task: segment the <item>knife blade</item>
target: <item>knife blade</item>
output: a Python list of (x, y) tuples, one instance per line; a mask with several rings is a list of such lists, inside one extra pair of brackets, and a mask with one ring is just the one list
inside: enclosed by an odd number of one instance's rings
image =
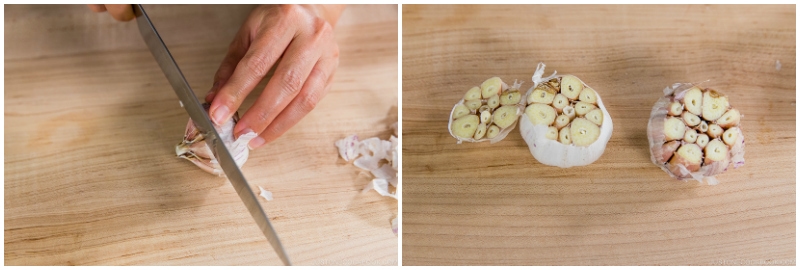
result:
[(291, 265), (289, 258), (267, 216), (258, 202), (257, 198), (227, 148), (221, 140), (208, 115), (189, 85), (151, 21), (140, 4), (134, 4), (133, 8), (139, 30), (144, 40), (182, 104), (199, 131), (203, 133), (222, 169), (258, 226), (285, 265)]

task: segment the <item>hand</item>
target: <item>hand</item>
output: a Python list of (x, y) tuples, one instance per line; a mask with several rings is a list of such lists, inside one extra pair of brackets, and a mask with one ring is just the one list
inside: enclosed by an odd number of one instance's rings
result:
[(214, 77), (214, 83), (204, 100), (211, 103), (210, 110), (211, 118), (216, 124), (221, 125), (228, 121), (237, 110), (245, 98), (279, 60), (275, 71), (261, 94), (253, 105), (241, 118), (233, 130), (236, 137), (249, 132), (254, 132), (260, 135), (251, 141), (249, 146), (254, 149), (276, 139), (308, 114), (329, 90), (333, 75), (339, 63), (339, 49), (333, 34), (333, 26), (343, 10), (343, 6), (313, 5), (282, 5), (278, 6), (258, 6), (249, 16), (230, 45), (227, 53)]
[(107, 5), (99, 4), (88, 4), (90, 9), (95, 12), (101, 12), (108, 11), (111, 16), (115, 19), (119, 21), (128, 21), (132, 20), (135, 16), (131, 4), (105, 4)]

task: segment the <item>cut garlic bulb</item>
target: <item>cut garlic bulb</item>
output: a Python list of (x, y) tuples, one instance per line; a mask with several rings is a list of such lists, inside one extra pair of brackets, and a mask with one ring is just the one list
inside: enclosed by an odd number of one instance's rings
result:
[[(545, 64), (540, 62), (532, 78), (535, 85), (528, 90), (528, 95), (539, 95), (535, 98), (526, 99), (529, 104), (520, 121), (520, 131), (533, 157), (543, 164), (565, 168), (576, 166), (583, 166), (593, 163), (602, 155), (613, 130), (613, 123), (597, 91), (587, 85), (577, 77), (572, 75), (556, 76), (555, 72), (550, 76), (543, 78)], [(559, 129), (558, 136), (554, 138), (554, 129)], [(553, 93), (552, 89), (559, 89)]]
[[(191, 119), (187, 123), (185, 134), (183, 141), (176, 146), (176, 155), (181, 158), (187, 159), (200, 168), (205, 171), (218, 176), (223, 176), (224, 173), (220, 166), (204, 136), (196, 127)], [(253, 132), (240, 135), (239, 139), (234, 139), (233, 129), (238, 119), (238, 113), (235, 113), (232, 119), (228, 121), (222, 126), (213, 125), (219, 135), (221, 140), (225, 145), (232, 156), (237, 166), (241, 168), (243, 164), (247, 161), (249, 154), (248, 142), (258, 136)], [(207, 113), (210, 105), (205, 103), (203, 106)]]
[[(691, 179), (713, 185), (718, 183), (715, 175), (723, 173), (732, 162), (736, 169), (744, 164), (744, 137), (739, 125), (741, 116), (739, 111), (731, 108), (728, 97), (717, 91), (685, 83), (677, 83), (664, 89), (664, 96), (659, 99), (653, 107), (648, 125), (648, 137), (652, 162), (664, 170), (672, 177), (681, 180)], [(675, 130), (685, 130), (682, 137), (677, 139)], [(682, 121), (674, 121), (679, 115)]]
[(484, 81), (481, 85), (470, 88), (459, 102), (455, 105), (451, 111), (448, 127), (451, 136), (457, 139), (459, 144), (464, 141), (471, 142), (481, 142), (488, 141), (495, 143), (505, 138), (509, 132), (515, 128), (519, 118), (523, 111), (526, 99), (519, 91), (522, 82), (515, 82), (510, 87), (498, 77), (493, 77)]

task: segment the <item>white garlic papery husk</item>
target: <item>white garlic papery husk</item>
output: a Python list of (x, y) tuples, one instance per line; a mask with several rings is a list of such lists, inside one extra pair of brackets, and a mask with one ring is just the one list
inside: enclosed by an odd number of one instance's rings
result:
[[(196, 127), (190, 118), (186, 127), (185, 135), (183, 141), (176, 145), (176, 155), (181, 158), (187, 159), (206, 172), (222, 177), (224, 173), (204, 137)], [(248, 143), (258, 135), (253, 132), (242, 134), (238, 139), (234, 139), (234, 134), (233, 130), (235, 125), (238, 120), (238, 113), (235, 113), (232, 119), (228, 121), (222, 126), (214, 125), (217, 132), (233, 158), (238, 167), (242, 167), (249, 157), (249, 152)], [(206, 103), (203, 106), (207, 113), (210, 105)]]
[[(474, 137), (460, 137), (455, 134), (453, 130), (454, 114), (458, 106), (465, 104), (466, 100), (463, 98), (457, 103), (456, 103), (452, 109), (449, 117), (448, 130), (451, 136), (457, 139), (457, 144), (461, 144), (463, 142), (469, 142), (476, 143), (489, 141), (491, 145), (504, 139), (517, 125), (519, 116), (522, 115), (525, 105), (525, 97), (524, 93), (520, 92), (520, 101), (515, 104), (501, 105), (491, 110), (492, 116), (496, 109), (502, 106), (516, 106), (516, 115), (512, 117), (515, 119), (512, 124), (504, 128), (500, 128), (499, 134), (492, 138), (488, 138), (488, 134), (479, 139), (475, 139)], [(514, 91), (520, 91), (521, 86), (524, 81), (516, 81), (510, 86), (503, 81), (501, 84), (501, 89), (497, 95), (501, 96), (506, 93)], [(480, 117), (481, 113), (478, 109), (470, 109), (470, 115), (476, 115)], [(482, 105), (487, 105), (488, 98), (481, 98)], [(490, 126), (494, 124), (492, 119), (487, 124)], [(489, 79), (499, 78), (497, 76)]]
[[(557, 140), (547, 138), (546, 135), (550, 126), (541, 124), (535, 125), (531, 122), (527, 114), (523, 113), (520, 122), (520, 132), (534, 158), (542, 164), (566, 168), (577, 166), (586, 166), (596, 161), (604, 152), (606, 145), (610, 139), (613, 131), (613, 122), (603, 103), (599, 93), (595, 91), (596, 95), (596, 108), (601, 110), (603, 116), (602, 123), (599, 127), (600, 133), (597, 139), (592, 143), (587, 146), (579, 146), (572, 144), (564, 144)], [(556, 72), (549, 76), (543, 78), (545, 64), (539, 62), (537, 69), (532, 78), (534, 85), (528, 91), (526, 96), (529, 96), (539, 84), (546, 83), (552, 79), (556, 79), (560, 81), (562, 77), (571, 75), (556, 75)], [(591, 88), (582, 81), (581, 82), (585, 88)], [(564, 113), (556, 113), (559, 115)]]
[[(686, 93), (695, 88), (701, 90), (703, 94), (709, 91), (722, 94), (712, 89), (703, 89), (694, 84), (688, 83), (676, 83), (663, 89), (664, 96), (659, 98), (652, 109), (648, 125), (648, 138), (651, 155), (651, 161), (674, 178), (685, 181), (690, 180), (695, 180), (701, 183), (705, 182), (710, 185), (717, 185), (718, 181), (715, 176), (726, 171), (731, 164), (736, 168), (743, 166), (745, 161), (744, 157), (745, 149), (744, 136), (738, 119), (735, 125), (722, 125), (727, 127), (723, 128), (723, 132), (728, 129), (737, 128), (734, 132), (739, 134), (731, 144), (725, 144), (728, 149), (727, 157), (719, 161), (707, 162), (705, 155), (705, 147), (699, 147), (703, 150), (702, 161), (698, 168), (697, 164), (689, 166), (676, 162), (669, 162), (678, 154), (676, 149), (668, 150), (666, 146), (668, 142), (665, 132), (665, 122), (671, 115), (669, 111), (671, 103), (678, 102), (682, 112), (689, 112), (683, 101)], [(710, 125), (720, 123), (721, 118), (709, 122), (701, 114), (701, 124), (694, 127), (685, 126), (686, 131), (693, 130), (700, 135), (708, 133), (699, 131), (702, 124)], [(668, 141), (680, 146), (693, 144), (682, 139)], [(723, 95), (727, 104), (726, 112), (734, 109), (727, 100), (727, 96)], [(709, 141), (721, 139), (709, 138)]]

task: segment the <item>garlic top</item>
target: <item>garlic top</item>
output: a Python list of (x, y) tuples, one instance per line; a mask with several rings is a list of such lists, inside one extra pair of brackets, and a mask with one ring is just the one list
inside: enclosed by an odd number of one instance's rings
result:
[(713, 89), (703, 88), (687, 83), (677, 83), (664, 89), (664, 95), (654, 105), (648, 125), (648, 137), (651, 155), (651, 161), (673, 177), (682, 180), (692, 179), (712, 185), (719, 183), (714, 176), (725, 171), (732, 162), (736, 169), (744, 164), (744, 137), (739, 124), (742, 116), (738, 110), (731, 107), (727, 96)]
[[(196, 127), (190, 118), (186, 127), (185, 135), (183, 141), (176, 145), (176, 155), (181, 158), (187, 159), (200, 168), (205, 171), (222, 177), (224, 173), (219, 164), (210, 147), (206, 142), (204, 137)], [(231, 120), (227, 121), (223, 126), (213, 125), (219, 135), (221, 140), (225, 145), (233, 157), (236, 164), (240, 169), (247, 160), (249, 156), (249, 150), (248, 145), (249, 141), (257, 137), (257, 133), (252, 132), (241, 135), (238, 139), (234, 138), (233, 130), (235, 125), (238, 120), (238, 113), (235, 113)], [(204, 102), (203, 106), (207, 113), (210, 105)]]
[(588, 165), (597, 160), (602, 154), (613, 130), (613, 123), (598, 93), (574, 75), (555, 76), (555, 72), (546, 78), (542, 78), (545, 65), (540, 63), (533, 77), (534, 85), (528, 91), (526, 100), (528, 105), (520, 121), (520, 131), (532, 154), (537, 160), (543, 164), (565, 168)]
[(510, 87), (498, 77), (493, 77), (486, 80), (479, 86), (475, 86), (469, 89), (461, 100), (451, 110), (448, 128), (451, 135), (458, 140), (459, 145), (462, 141), (473, 142), (480, 142), (489, 141), (493, 143), (500, 141), (516, 126), (519, 117), (522, 113), (524, 99), (519, 90), (523, 82), (516, 82)]

